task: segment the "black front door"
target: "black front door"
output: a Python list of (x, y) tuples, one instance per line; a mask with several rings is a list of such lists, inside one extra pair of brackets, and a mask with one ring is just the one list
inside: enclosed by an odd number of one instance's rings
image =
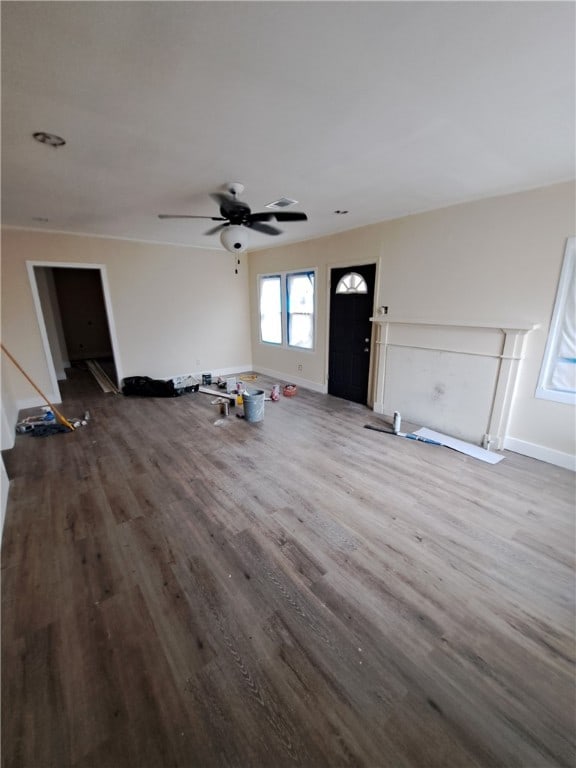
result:
[[(363, 404), (367, 404), (370, 361), (370, 343), (372, 328), (370, 320), (373, 310), (375, 276), (376, 264), (331, 269), (329, 349), (329, 368), (328, 391), (332, 395)], [(359, 275), (365, 282), (365, 292), (338, 292), (338, 284), (344, 277), (344, 287), (353, 287), (361, 281), (358, 277), (347, 277), (351, 275)]]

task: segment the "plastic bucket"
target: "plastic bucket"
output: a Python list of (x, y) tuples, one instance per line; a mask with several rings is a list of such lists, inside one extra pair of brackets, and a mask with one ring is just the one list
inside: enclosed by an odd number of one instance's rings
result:
[(259, 422), (263, 420), (264, 414), (265, 394), (263, 390), (255, 389), (253, 390), (247, 390), (243, 395), (244, 416), (246, 421), (251, 422)]

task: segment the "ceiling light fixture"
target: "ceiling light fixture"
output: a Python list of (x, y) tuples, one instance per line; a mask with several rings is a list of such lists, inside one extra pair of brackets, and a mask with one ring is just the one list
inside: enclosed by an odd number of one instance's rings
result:
[(244, 226), (238, 225), (227, 226), (221, 233), (220, 238), (222, 244), (227, 251), (234, 253), (240, 253), (246, 251), (248, 244), (248, 231)]
[(41, 143), (46, 144), (55, 148), (60, 147), (66, 144), (66, 141), (61, 137), (57, 135), (45, 132), (35, 132), (32, 137), (37, 141)]

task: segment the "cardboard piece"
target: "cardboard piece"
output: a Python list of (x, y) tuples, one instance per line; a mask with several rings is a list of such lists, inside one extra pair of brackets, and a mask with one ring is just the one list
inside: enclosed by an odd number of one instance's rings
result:
[(422, 428), (415, 431), (414, 434), (436, 441), (447, 447), (475, 458), (490, 464), (496, 464), (505, 458), (503, 455), (489, 451), (480, 447), (435, 431), (427, 428)]

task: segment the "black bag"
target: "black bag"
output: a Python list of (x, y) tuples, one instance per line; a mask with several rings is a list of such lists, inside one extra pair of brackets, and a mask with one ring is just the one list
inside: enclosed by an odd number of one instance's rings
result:
[(158, 397), (178, 397), (184, 392), (175, 388), (172, 380), (155, 380), (149, 377), (135, 376), (137, 377), (128, 377), (123, 380), (122, 393), (127, 396)]

